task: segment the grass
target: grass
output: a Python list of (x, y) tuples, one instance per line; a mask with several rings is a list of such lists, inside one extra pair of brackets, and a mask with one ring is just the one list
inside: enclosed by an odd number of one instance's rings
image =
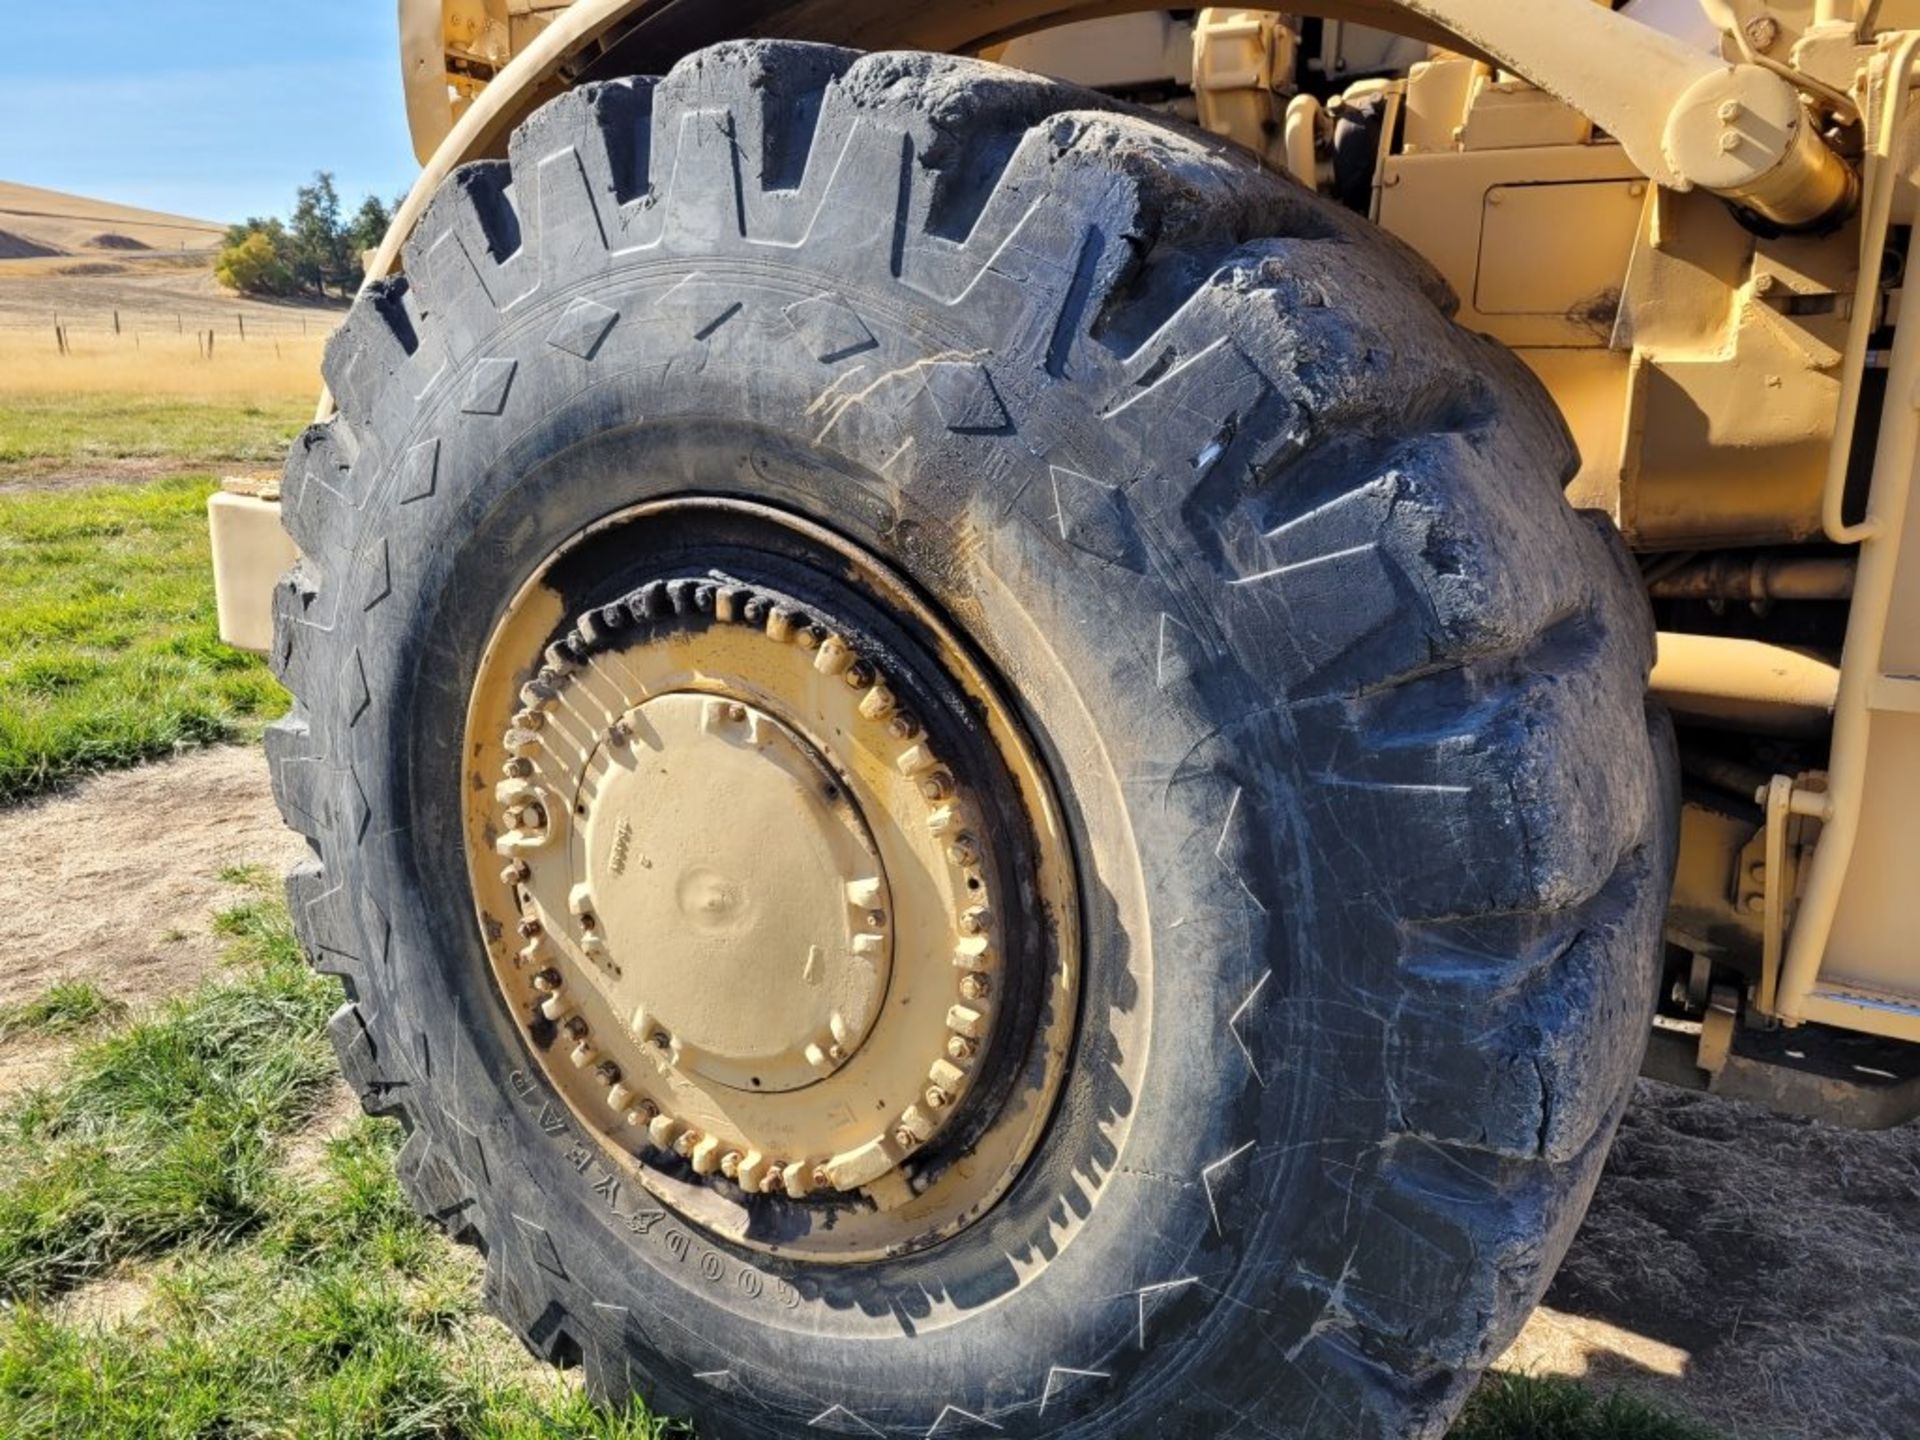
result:
[(118, 1013), (121, 1007), (90, 982), (82, 980), (58, 981), (33, 1000), (0, 1009), (0, 1040), (27, 1033), (50, 1037), (68, 1035), (86, 1029), (100, 1019)]
[(0, 805), (55, 788), (87, 772), (129, 765), (186, 747), (249, 737), (284, 708), (285, 696), (259, 659), (231, 650), (218, 640), (204, 508), (212, 480), (184, 477), (142, 484), (0, 494), (0, 711)]
[(146, 394), (24, 394), (0, 382), (0, 476), (11, 466), (31, 466), (37, 471), (107, 461), (145, 458), (179, 463), (183, 469), (223, 461), (278, 465), (291, 438), (312, 417), (317, 386), (298, 394), (219, 401)]
[(1498, 1374), (1488, 1376), (1477, 1389), (1464, 1414), (1449, 1433), (1449, 1440), (1719, 1440), (1715, 1433), (1666, 1414), (1621, 1391), (1601, 1394), (1567, 1380)]
[(155, 333), (119, 337), (97, 331), (70, 333), (69, 354), (59, 354), (50, 323), (43, 329), (0, 332), (0, 393), (8, 396), (8, 406), (24, 398), (47, 397), (61, 403), (81, 395), (114, 403), (121, 396), (166, 397), (205, 404), (269, 403), (310, 419), (320, 391), (320, 364), (327, 332), (338, 322), (340, 315), (320, 310), (310, 317), (308, 335), (257, 334), (242, 343), (223, 323), (211, 358), (203, 358), (190, 318), (184, 334)]
[[(392, 1176), (398, 1126), (359, 1117), (310, 1164), (288, 1163), (285, 1140), (321, 1102), (332, 1071), (322, 1032), (338, 988), (309, 974), (297, 954), (283, 904), (262, 893), (219, 918), (234, 947), (231, 973), (81, 1049), (62, 1080), (18, 1104), (6, 1122), (8, 1179), (0, 1188), (0, 1292), (12, 1301), (0, 1315), (0, 1433), (21, 1440), (60, 1437), (473, 1437), (477, 1440), (652, 1440), (664, 1427), (641, 1412), (609, 1413), (590, 1406), (575, 1384), (531, 1365), (477, 1309), (478, 1262), (412, 1216)], [(137, 1287), (140, 1303), (112, 1324), (87, 1318), (74, 1288), (110, 1275)]]

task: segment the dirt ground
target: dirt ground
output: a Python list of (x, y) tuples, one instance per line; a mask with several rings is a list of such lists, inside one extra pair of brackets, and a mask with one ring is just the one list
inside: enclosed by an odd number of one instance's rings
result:
[[(0, 1006), (30, 1000), (61, 979), (88, 979), (114, 1000), (133, 1006), (190, 989), (218, 965), (222, 946), (208, 925), (213, 912), (242, 898), (244, 887), (222, 873), (247, 864), (280, 873), (298, 857), (303, 844), (282, 826), (272, 803), (263, 754), (255, 747), (220, 747), (87, 781), (70, 792), (0, 812), (0, 913), (10, 917), (7, 938), (0, 942)], [(45, 1077), (65, 1048), (27, 1035), (0, 1042), (0, 1094), (12, 1093)]]
[[(1501, 1368), (1574, 1376), (1638, 1391), (1664, 1408), (1706, 1422), (1735, 1440), (1913, 1440), (1920, 1435), (1920, 1125), (1876, 1135), (1781, 1119), (1726, 1102), (1642, 1082), (1585, 1226), (1553, 1288)], [(221, 748), (86, 782), (71, 793), (0, 814), (0, 911), (14, 918), (0, 962), (0, 1004), (30, 998), (58, 978), (85, 978), (133, 1006), (189, 988), (219, 963), (207, 916), (240, 892), (220, 871), (241, 863), (281, 870), (301, 851), (273, 810), (262, 757), (255, 748)], [(23, 1037), (0, 1043), (0, 1094), (44, 1076), (60, 1047)], [(348, 1099), (316, 1116), (309, 1142), (341, 1123)]]

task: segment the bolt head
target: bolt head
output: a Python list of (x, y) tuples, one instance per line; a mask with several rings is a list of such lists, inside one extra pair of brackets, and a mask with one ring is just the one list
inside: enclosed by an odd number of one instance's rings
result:
[(936, 771), (924, 777), (919, 786), (922, 797), (931, 802), (937, 802), (950, 798), (954, 788), (951, 775), (943, 771)]
[(604, 1061), (595, 1067), (594, 1075), (602, 1084), (610, 1086), (619, 1082), (621, 1078), (621, 1072), (618, 1066), (610, 1061)]
[(503, 765), (503, 772), (508, 778), (523, 779), (531, 775), (534, 767), (530, 759), (517, 756), (508, 759)]
[(531, 939), (541, 934), (543, 930), (542, 922), (536, 917), (528, 916), (523, 918), (518, 922), (517, 929), (519, 934), (524, 938)]
[(958, 1035), (949, 1036), (946, 1048), (948, 1056), (952, 1059), (962, 1061), (972, 1058), (976, 1051), (975, 1043), (966, 1037)]
[(563, 1030), (569, 1038), (577, 1041), (582, 1040), (587, 1036), (589, 1028), (587, 1022), (578, 1015), (567, 1018), (563, 1025)]
[(1720, 136), (1719, 147), (1721, 151), (1729, 153), (1737, 149), (1741, 141), (1740, 133), (1733, 131), (1727, 131)]
[(523, 883), (532, 875), (530, 867), (525, 860), (516, 859), (501, 870), (502, 883), (511, 886)]
[(725, 713), (728, 720), (734, 723), (744, 723), (747, 718), (747, 710), (743, 704), (733, 703), (728, 706)]
[(949, 1102), (950, 1097), (942, 1090), (937, 1087), (929, 1087), (924, 1094), (924, 1100), (928, 1107), (935, 1110), (944, 1108)]
[(1729, 99), (1722, 102), (1718, 108), (1718, 117), (1724, 124), (1730, 124), (1739, 119), (1743, 112), (1740, 102), (1733, 99)]
[(891, 738), (904, 741), (914, 739), (919, 733), (919, 726), (912, 717), (901, 713), (897, 713), (888, 721), (887, 732)]
[(720, 1168), (723, 1175), (730, 1180), (736, 1178), (743, 1158), (738, 1152), (728, 1151), (721, 1157)]
[(684, 1157), (690, 1154), (700, 1137), (697, 1131), (690, 1129), (681, 1133), (674, 1141), (671, 1148), (676, 1153)]
[(894, 1133), (894, 1141), (903, 1149), (912, 1149), (919, 1142), (912, 1132), (903, 1126)]
[(960, 982), (960, 992), (966, 999), (982, 999), (990, 992), (990, 982), (986, 976), (979, 974), (966, 974)]
[(533, 987), (543, 993), (552, 993), (562, 988), (563, 978), (557, 969), (549, 967), (536, 974), (532, 980)]
[(963, 867), (970, 867), (978, 862), (979, 854), (977, 845), (970, 834), (961, 834), (947, 849), (947, 857), (951, 863)]
[(884, 910), (874, 909), (867, 912), (865, 918), (868, 925), (877, 928), (885, 926), (887, 918)]

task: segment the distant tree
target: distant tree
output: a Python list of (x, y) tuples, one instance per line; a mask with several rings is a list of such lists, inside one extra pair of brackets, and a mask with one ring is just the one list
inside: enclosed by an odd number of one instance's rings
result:
[(244, 225), (231, 227), (216, 262), (215, 275), (218, 282), (243, 294), (285, 296), (295, 293), (298, 286), (286, 256), (287, 235), (279, 220), (250, 220)]
[(354, 256), (357, 261), (379, 247), (392, 223), (395, 207), (390, 207), (377, 196), (369, 194), (363, 201), (349, 228), (349, 239)]
[(332, 173), (322, 171), (298, 190), (290, 220), (254, 219), (230, 228), (216, 267), (216, 279), (241, 293), (272, 296), (352, 294), (364, 279), (363, 256), (380, 244), (398, 207), (369, 194), (349, 221), (343, 218), (342, 204)]
[(317, 172), (312, 183), (299, 188), (288, 228), (292, 239), (291, 261), (296, 279), (302, 287), (323, 295), (330, 286), (344, 291), (355, 285), (359, 269), (357, 255), (351, 250), (341, 212), (341, 204), (331, 172)]

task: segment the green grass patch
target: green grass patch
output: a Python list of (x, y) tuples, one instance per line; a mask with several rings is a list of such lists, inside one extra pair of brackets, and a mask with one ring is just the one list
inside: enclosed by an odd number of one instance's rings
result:
[(301, 959), (282, 905), (253, 901), (224, 926), (235, 942), (236, 973), (79, 1050), (61, 1081), (25, 1099), (0, 1143), (0, 1294), (16, 1301), (58, 1294), (125, 1262), (185, 1244), (219, 1243), (254, 1231), (267, 1221), (273, 1204), (273, 1140), (303, 1119), (334, 1073), (323, 1026), (338, 1000), (337, 988), (310, 972)]
[(1479, 1386), (1459, 1421), (1449, 1433), (1449, 1440), (1721, 1440), (1716, 1433), (1669, 1415), (1623, 1392), (1602, 1393), (1565, 1379), (1498, 1374), (1488, 1376)]
[(37, 470), (70, 468), (92, 462), (145, 458), (176, 460), (186, 464), (225, 461), (278, 465), (292, 437), (313, 417), (313, 398), (289, 397), (242, 402), (194, 400), (161, 396), (96, 394), (46, 395), (9, 394), (0, 411), (0, 466), (30, 465)]
[(45, 1036), (68, 1035), (84, 1029), (105, 1017), (117, 1014), (121, 1007), (90, 982), (77, 980), (58, 981), (36, 998), (16, 1005), (0, 1008), (0, 1040), (27, 1033)]
[(249, 737), (284, 708), (287, 698), (260, 659), (232, 650), (218, 640), (204, 506), (213, 481), (184, 477), (150, 483), (0, 495), (0, 710), (0, 805), (43, 792), (86, 772), (129, 765), (186, 747)]
[[(0, 1284), (15, 1302), (0, 1312), (0, 1432), (14, 1440), (139, 1437), (391, 1437), (395, 1440), (654, 1440), (668, 1429), (641, 1411), (605, 1412), (586, 1401), (575, 1382), (534, 1366), (478, 1308), (480, 1261), (414, 1217), (394, 1179), (398, 1124), (359, 1117), (312, 1161), (289, 1164), (285, 1136), (314, 1103), (331, 1069), (321, 1033), (338, 988), (304, 972), (281, 903), (262, 896), (220, 918), (235, 944), (234, 973), (79, 1053), (63, 1081), (18, 1106), (6, 1122), (13, 1179), (0, 1189)], [(113, 1266), (141, 1295), (121, 1318), (103, 1325), (59, 1300), (60, 1292)]]

